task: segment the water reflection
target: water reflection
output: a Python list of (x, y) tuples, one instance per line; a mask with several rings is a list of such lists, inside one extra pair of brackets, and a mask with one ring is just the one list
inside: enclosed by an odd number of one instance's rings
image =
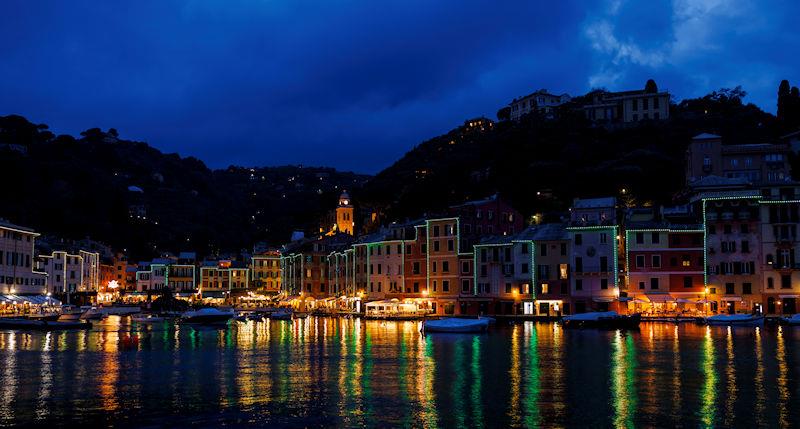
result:
[(636, 381), (635, 377), (636, 363), (636, 354), (632, 336), (617, 330), (612, 340), (612, 367), (610, 377), (614, 412), (613, 425), (617, 427), (634, 427), (633, 417), (636, 415), (638, 402), (636, 391)]
[(800, 330), (789, 328), (715, 328), (692, 325), (643, 325), (639, 332), (564, 330), (559, 325), (529, 322), (510, 326), (498, 325), (484, 335), (420, 335), (417, 322), (383, 322), (309, 317), (303, 320), (235, 323), (224, 329), (195, 328), (167, 323), (148, 326), (131, 325), (125, 318), (110, 318), (89, 331), (40, 333), (0, 331), (0, 427), (15, 424), (197, 426), (247, 425), (375, 427), (379, 421), (382, 427), (548, 427), (579, 426), (636, 427), (663, 426), (704, 427), (741, 425), (787, 427), (799, 421), (796, 386), (800, 385), (796, 356), (800, 355)]
[(715, 368), (715, 356), (714, 343), (711, 331), (711, 327), (706, 327), (704, 339), (701, 352), (701, 373), (704, 381), (703, 388), (701, 395), (700, 422), (703, 427), (713, 427), (715, 420), (715, 411), (717, 375)]

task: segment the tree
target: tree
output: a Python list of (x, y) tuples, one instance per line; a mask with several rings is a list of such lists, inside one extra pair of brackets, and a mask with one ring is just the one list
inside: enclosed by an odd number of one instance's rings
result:
[(648, 93), (657, 93), (658, 91), (657, 85), (653, 79), (649, 79), (646, 83), (645, 88), (645, 92)]
[(777, 106), (777, 118), (781, 121), (785, 119), (786, 109), (786, 102), (790, 94), (790, 86), (789, 81), (784, 79), (779, 85), (778, 93)]
[(498, 120), (503, 121), (508, 120), (510, 119), (511, 107), (510, 109), (509, 105), (498, 110), (497, 115)]

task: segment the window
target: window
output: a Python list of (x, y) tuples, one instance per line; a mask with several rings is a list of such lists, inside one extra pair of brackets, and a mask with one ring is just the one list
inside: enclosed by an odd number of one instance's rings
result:
[(576, 257), (575, 260), (575, 271), (579, 273), (583, 272), (582, 257)]
[(462, 273), (466, 274), (469, 273), (469, 263), (465, 261), (463, 262), (462, 263)]
[(566, 243), (561, 243), (560, 248), (560, 252), (561, 256), (566, 256), (567, 252), (567, 247)]
[(735, 292), (735, 287), (734, 283), (726, 283), (725, 286), (725, 294), (734, 294)]
[(607, 242), (607, 234), (605, 233), (601, 233), (599, 237), (600, 243), (602, 244), (606, 244)]
[(523, 243), (521, 246), (521, 253), (524, 254), (528, 254), (529, 252), (529, 250), (528, 243)]
[(450, 239), (452, 240), (448, 240), (448, 251), (453, 251), (454, 249), (454, 240)]
[(729, 224), (727, 224), (723, 226), (724, 235), (725, 234), (731, 234), (732, 232), (732, 226)]
[(420, 263), (418, 262), (414, 262), (412, 268), (413, 275), (414, 274), (420, 274)]
[(659, 288), (659, 279), (657, 278), (651, 278), (650, 281), (650, 286), (652, 290), (658, 290)]
[(682, 258), (682, 266), (685, 267), (689, 267), (691, 264), (690, 256), (688, 255), (683, 255)]
[(568, 265), (566, 264), (560, 264), (559, 267), (559, 275), (560, 273), (559, 279), (564, 280), (568, 278)]
[(449, 262), (447, 261), (442, 261), (442, 272), (445, 273), (449, 273)]
[(636, 255), (636, 268), (644, 268), (645, 266), (645, 256), (643, 255)]
[(661, 256), (659, 255), (652, 255), (652, 260), (651, 260), (653, 269), (654, 268), (660, 268), (661, 266)]
[(744, 283), (743, 284), (743, 294), (748, 294), (746, 295), (752, 294), (752, 284), (748, 282)]
[(545, 283), (542, 283), (541, 286), (541, 293), (544, 294), (548, 294), (549, 292), (549, 284)]
[(582, 285), (582, 280), (580, 279), (576, 279), (575, 282), (575, 289), (576, 291), (580, 291), (583, 290)]
[(768, 277), (767, 280), (767, 289), (774, 289), (774, 280), (772, 277)]
[(659, 244), (660, 242), (660, 237), (659, 233), (655, 232), (654, 231), (651, 235), (651, 243), (654, 244)]
[(506, 294), (510, 294), (512, 290), (512, 286), (511, 283), (505, 283), (505, 292)]
[(413, 285), (413, 291), (416, 293), (420, 292), (419, 291), (419, 282), (414, 282)]
[(604, 256), (600, 257), (600, 272), (607, 272), (609, 271), (608, 266), (608, 257)]
[(743, 224), (740, 224), (740, 232), (743, 234), (748, 234), (749, 232), (749, 224), (745, 223), (741, 223)]
[(741, 252), (744, 253), (749, 253), (749, 242), (746, 240), (742, 240), (741, 245)]
[(684, 288), (691, 288), (692, 286), (692, 277), (688, 276), (685, 276), (683, 279), (683, 284)]
[(462, 280), (462, 293), (469, 293), (470, 291), (470, 289), (469, 280)]
[(524, 274), (529, 272), (529, 267), (527, 263), (523, 263), (522, 265), (521, 263), (521, 273), (523, 273)]
[(547, 256), (547, 245), (543, 243), (543, 244), (540, 245), (540, 256)]
[(575, 234), (574, 239), (575, 246), (576, 245), (582, 245), (582, 234)]
[(447, 280), (443, 280), (442, 283), (442, 291), (445, 292), (449, 292), (449, 281)]
[(440, 249), (439, 243), (440, 244), (438, 240), (434, 240), (436, 241), (433, 241), (433, 250), (434, 252), (438, 252)]
[(644, 290), (646, 287), (646, 285), (644, 281), (640, 281), (639, 284), (639, 288), (640, 290)]
[(638, 232), (636, 234), (636, 243), (639, 244), (643, 244), (644, 242), (644, 233)]
[(608, 289), (608, 279), (604, 279), (606, 278), (600, 280), (600, 288), (603, 289), (603, 290)]
[(791, 276), (789, 275), (782, 275), (781, 278), (781, 289), (791, 289)]

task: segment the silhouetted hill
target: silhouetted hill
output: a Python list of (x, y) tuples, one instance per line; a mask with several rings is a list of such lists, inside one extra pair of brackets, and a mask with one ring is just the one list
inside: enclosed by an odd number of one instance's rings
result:
[(55, 136), (43, 125), (36, 125), (19, 116), (0, 117), (0, 180), (6, 184), (0, 209), (0, 216), (50, 234), (71, 238), (90, 236), (119, 248), (127, 248), (135, 259), (150, 257), (157, 251), (196, 250), (202, 254), (216, 251), (249, 248), (256, 241), (285, 242), (295, 228), (311, 229), (316, 226), (321, 214), (335, 204), (342, 188), (358, 188), (368, 177), (332, 169), (295, 166), (260, 168), (229, 167), (223, 170), (212, 170), (196, 158), (162, 153), (144, 143), (119, 139), (116, 130), (87, 129), (79, 139), (64, 135)]
[(564, 106), (552, 120), (533, 114), (518, 122), (502, 121), (491, 127), (471, 127), (467, 124), (420, 144), (393, 165), (376, 175), (362, 191), (362, 198), (385, 207), (388, 218), (414, 217), (426, 212), (443, 211), (449, 205), (499, 192), (527, 216), (566, 209), (574, 198), (607, 195), (626, 189), (628, 202), (669, 203), (673, 195), (683, 187), (685, 152), (691, 137), (702, 132), (710, 132), (722, 135), (726, 144), (767, 141), (776, 139), (782, 130), (775, 117), (754, 105), (741, 103), (744, 92), (737, 88), (720, 90), (701, 98), (687, 100), (672, 106), (670, 120), (645, 122), (633, 127), (606, 128), (594, 125), (571, 105)]

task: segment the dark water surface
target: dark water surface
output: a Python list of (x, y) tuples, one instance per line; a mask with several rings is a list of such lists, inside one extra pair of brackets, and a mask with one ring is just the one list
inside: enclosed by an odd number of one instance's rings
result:
[(193, 328), (168, 324), (149, 326), (131, 325), (126, 318), (111, 317), (85, 332), (24, 333), (0, 330), (0, 426), (216, 427), (220, 426), (321, 427), (680, 427), (792, 427), (800, 424), (800, 328), (734, 328), (644, 323), (638, 332), (566, 330), (551, 322), (498, 326), (485, 335), (420, 335), (416, 322), (390, 322), (312, 318), (290, 322), (235, 323), (225, 329)]

